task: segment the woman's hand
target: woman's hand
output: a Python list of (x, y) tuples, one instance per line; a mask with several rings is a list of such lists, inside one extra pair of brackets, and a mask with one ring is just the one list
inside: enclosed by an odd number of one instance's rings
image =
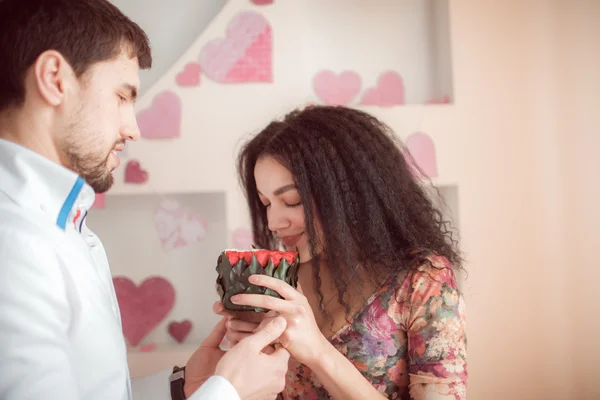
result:
[[(250, 336), (258, 330), (260, 324), (268, 316), (264, 313), (257, 313), (253, 311), (243, 312), (230, 311), (226, 309), (221, 301), (218, 301), (213, 304), (213, 312), (222, 316), (227, 317), (227, 321), (225, 325), (227, 330), (226, 336), (231, 348), (244, 338)], [(269, 318), (270, 321), (273, 318)]]
[[(281, 295), (284, 299), (279, 299), (269, 296), (254, 294), (241, 294), (232, 296), (231, 300), (234, 304), (265, 308), (282, 316), (287, 320), (287, 328), (278, 341), (296, 360), (310, 367), (318, 362), (320, 356), (330, 345), (317, 326), (314, 315), (306, 297), (300, 292), (296, 290), (282, 280), (263, 275), (254, 275), (249, 278), (250, 282), (256, 285), (272, 289)], [(248, 328), (248, 326), (239, 324), (238, 328)], [(271, 318), (266, 318), (262, 324), (268, 323)]]

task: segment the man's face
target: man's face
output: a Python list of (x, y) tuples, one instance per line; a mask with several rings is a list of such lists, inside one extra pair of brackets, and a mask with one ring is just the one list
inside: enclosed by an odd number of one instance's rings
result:
[(58, 139), (58, 144), (63, 154), (65, 164), (82, 177), (98, 193), (104, 193), (112, 186), (114, 179), (111, 172), (119, 166), (120, 161), (115, 151), (121, 151), (127, 140), (138, 140), (140, 135), (134, 112), (134, 103), (139, 86), (139, 68), (137, 58), (130, 58), (125, 50), (115, 58), (92, 65), (79, 80), (78, 88), (69, 105), (65, 126)]

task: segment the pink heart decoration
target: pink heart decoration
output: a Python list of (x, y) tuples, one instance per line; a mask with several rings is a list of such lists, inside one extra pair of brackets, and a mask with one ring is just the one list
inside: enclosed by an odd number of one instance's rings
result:
[(200, 78), (201, 68), (198, 63), (193, 62), (189, 63), (185, 66), (183, 71), (176, 75), (176, 81), (177, 84), (183, 87), (189, 87), (198, 86), (200, 82)]
[(378, 79), (376, 87), (372, 88), (366, 90), (360, 102), (361, 105), (371, 105), (383, 107), (390, 107), (396, 105), (401, 105), (405, 103), (405, 91), (402, 77), (397, 73), (393, 71), (389, 71), (382, 73)]
[(194, 212), (187, 210), (176, 201), (167, 199), (162, 201), (156, 209), (153, 221), (159, 236), (163, 250), (168, 251), (198, 242), (206, 236), (206, 224), (200, 215)]
[(240, 228), (235, 230), (232, 234), (233, 244), (234, 248), (239, 249), (251, 249), (253, 242), (253, 236), (251, 232), (244, 228)]
[(92, 206), (92, 208), (96, 208), (101, 209), (105, 208), (105, 195), (104, 193), (98, 194), (99, 193), (95, 194), (95, 200)]
[(175, 290), (169, 281), (161, 277), (151, 277), (146, 279), (138, 287), (131, 279), (124, 277), (114, 277), (113, 281), (121, 314), (124, 335), (132, 346), (137, 346), (144, 337), (151, 331), (166, 317), (173, 307), (175, 300)]
[(272, 41), (271, 28), (267, 20), (261, 15), (254, 12), (248, 11), (237, 14), (230, 22), (226, 30), (226, 38), (220, 38), (209, 41), (200, 51), (199, 61), (204, 73), (211, 79), (218, 83), (272, 82)]
[(157, 346), (155, 343), (152, 343), (144, 346), (140, 346), (139, 350), (142, 352), (151, 352), (155, 350)]
[[(410, 135), (406, 141), (406, 147), (416, 164), (423, 172), (427, 177), (432, 178), (437, 177), (438, 174), (435, 145), (432, 139), (428, 135), (419, 132)], [(418, 176), (418, 172), (413, 169), (414, 176)]]
[(449, 96), (444, 96), (441, 98), (432, 99), (430, 100), (425, 102), (425, 104), (448, 104), (450, 103), (450, 99)]
[(148, 179), (148, 175), (147, 171), (142, 170), (140, 165), (138, 161), (132, 160), (127, 163), (125, 171), (125, 183), (140, 184), (145, 183)]
[(168, 331), (171, 336), (180, 343), (183, 343), (189, 334), (191, 330), (192, 326), (192, 322), (186, 319), (180, 322), (175, 321), (171, 322), (168, 326)]
[(252, 3), (256, 5), (269, 5), (273, 3), (275, 1), (273, 0), (251, 0)]
[(313, 87), (316, 94), (325, 104), (332, 105), (340, 105), (345, 106), (349, 104), (360, 91), (362, 85), (360, 76), (355, 71), (343, 71), (339, 76), (331, 71), (321, 71), (313, 78)]
[(150, 107), (141, 111), (137, 115), (137, 119), (141, 137), (148, 139), (168, 139), (180, 137), (181, 113), (182, 103), (178, 95), (170, 91), (163, 91), (154, 98)]

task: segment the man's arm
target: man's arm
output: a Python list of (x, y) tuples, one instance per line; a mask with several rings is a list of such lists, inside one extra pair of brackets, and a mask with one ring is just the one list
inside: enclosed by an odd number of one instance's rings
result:
[(47, 399), (79, 400), (78, 388), (70, 362), (69, 348), (67, 332), (69, 325), (70, 314), (65, 285), (58, 261), (50, 244), (40, 235), (35, 232), (9, 231), (0, 229), (0, 400)]

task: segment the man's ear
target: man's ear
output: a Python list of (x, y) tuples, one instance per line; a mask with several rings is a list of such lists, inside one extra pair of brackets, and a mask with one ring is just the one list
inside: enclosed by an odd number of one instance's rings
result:
[(42, 99), (52, 106), (58, 106), (64, 102), (65, 96), (68, 92), (71, 86), (77, 82), (77, 78), (72, 68), (65, 58), (58, 52), (54, 50), (49, 50), (42, 53), (35, 62), (33, 70), (35, 86)]

